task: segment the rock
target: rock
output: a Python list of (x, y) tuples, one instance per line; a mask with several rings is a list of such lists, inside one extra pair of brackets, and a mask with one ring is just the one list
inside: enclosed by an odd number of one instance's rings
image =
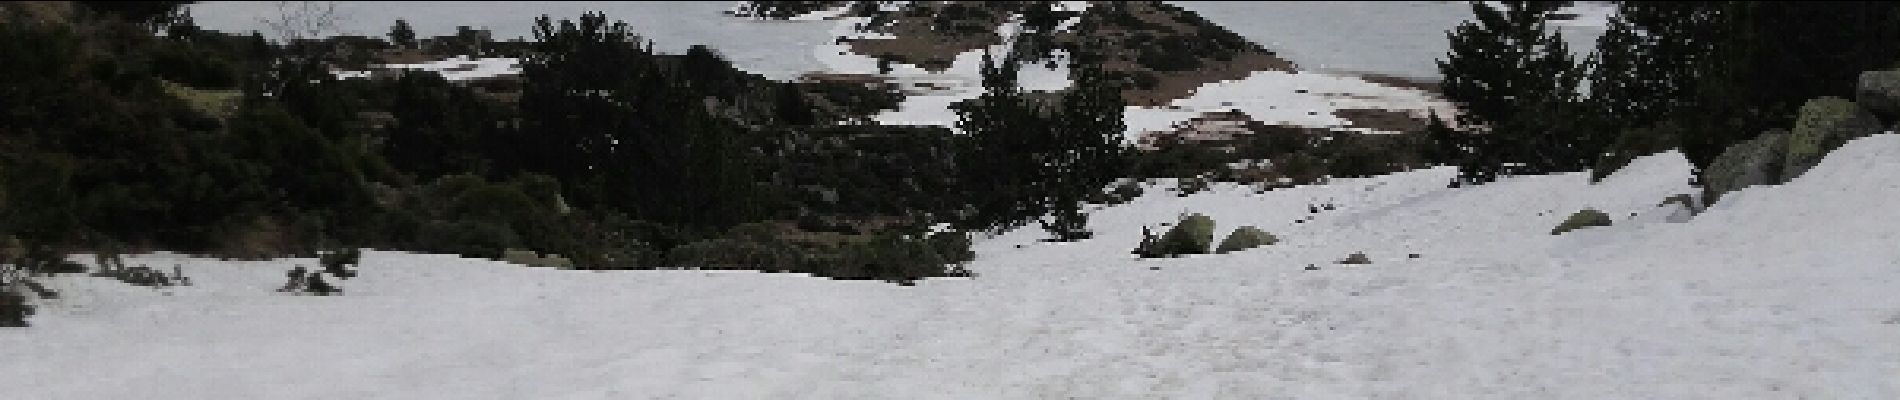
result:
[(1882, 129), (1878, 121), (1874, 116), (1851, 101), (1834, 97), (1821, 97), (1810, 101), (1802, 107), (1795, 127), (1789, 140), (1782, 183), (1798, 177), (1819, 163), (1827, 153), (1854, 139), (1879, 133)]
[(1771, 185), (1780, 183), (1787, 150), (1789, 134), (1783, 131), (1775, 130), (1731, 146), (1715, 159), (1704, 173), (1704, 192), (1705, 204), (1713, 204), (1723, 194), (1754, 185)]
[(1215, 224), (1213, 219), (1204, 215), (1192, 214), (1184, 217), (1161, 237), (1156, 253), (1161, 256), (1174, 256), (1190, 254), (1206, 254), (1211, 249)]
[(1222, 241), (1216, 249), (1216, 253), (1225, 253), (1249, 249), (1278, 243), (1277, 237), (1252, 226), (1243, 226), (1238, 228)]
[(1864, 72), (1860, 75), (1856, 94), (1856, 102), (1876, 116), (1890, 120), (1900, 120), (1900, 69), (1885, 71), (1870, 71)]
[(1339, 264), (1358, 265), (1363, 265), (1372, 263), (1368, 256), (1360, 252), (1355, 252), (1344, 259), (1338, 262)]
[(1689, 221), (1696, 215), (1700, 213), (1702, 209), (1696, 202), (1693, 196), (1686, 194), (1677, 194), (1668, 197), (1661, 203), (1656, 206), (1660, 207), (1673, 209), (1669, 214), (1664, 217), (1665, 222), (1674, 223), (1684, 223)]
[(1554, 229), (1550, 234), (1557, 235), (1578, 229), (1589, 227), (1606, 226), (1612, 226), (1611, 218), (1605, 213), (1592, 209), (1584, 209), (1572, 215)]

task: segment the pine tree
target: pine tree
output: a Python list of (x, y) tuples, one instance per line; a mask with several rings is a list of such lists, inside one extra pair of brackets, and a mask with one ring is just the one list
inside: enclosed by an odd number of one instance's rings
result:
[(1086, 64), (1075, 64), (1076, 87), (1067, 92), (1054, 105), (1028, 100), (1017, 86), (1016, 74), (1022, 62), (1012, 55), (998, 63), (986, 54), (982, 70), (985, 93), (973, 101), (959, 105), (959, 127), (969, 135), (964, 151), (958, 157), (961, 170), (959, 181), (970, 203), (969, 212), (961, 221), (966, 229), (1001, 231), (1037, 222), (1057, 240), (1068, 241), (1090, 238), (1083, 200), (1125, 173), (1129, 163), (1128, 151), (1123, 142), (1123, 105), (1119, 87), (1099, 68)]
[(397, 19), (388, 34), (390, 41), (398, 47), (405, 49), (411, 49), (416, 47), (416, 34), (408, 22), (403, 19)]
[(1075, 84), (1062, 98), (1061, 107), (1051, 128), (1057, 135), (1052, 152), (1058, 156), (1049, 165), (1052, 184), (1049, 207), (1053, 212), (1053, 218), (1044, 221), (1044, 228), (1062, 242), (1089, 238), (1093, 234), (1086, 229), (1087, 216), (1081, 209), (1085, 198), (1127, 174), (1131, 156), (1123, 140), (1125, 126), (1122, 115), (1125, 107), (1120, 88), (1098, 66), (1076, 63), (1072, 68)]
[[(1900, 5), (1884, 2), (1833, 2), (1825, 5), (1785, 2), (1623, 2), (1592, 58), (1599, 64), (1591, 74), (1590, 108), (1602, 116), (1604, 131), (1679, 132), (1684, 153), (1696, 167), (1705, 167), (1730, 145), (1770, 129), (1790, 127), (1802, 102), (1823, 95), (1850, 96), (1859, 72), (1886, 67), (1900, 55), (1900, 47), (1890, 45), (1900, 40)], [(1647, 129), (1667, 122), (1683, 129)]]
[(1045, 130), (1022, 96), (1016, 82), (1018, 64), (1006, 57), (999, 65), (990, 54), (984, 54), (980, 72), (984, 93), (975, 99), (953, 106), (959, 115), (958, 128), (965, 132), (967, 137), (958, 156), (960, 192), (966, 196), (967, 208), (958, 221), (962, 228), (993, 231), (1000, 231), (1015, 228), (1042, 214), (1030, 188), (1042, 170), (1040, 152), (1031, 147)]
[(1499, 174), (1536, 173), (1579, 168), (1593, 151), (1578, 145), (1591, 142), (1577, 137), (1588, 132), (1570, 128), (1576, 113), (1577, 88), (1582, 76), (1561, 39), (1546, 26), (1550, 15), (1559, 5), (1552, 2), (1505, 1), (1499, 9), (1482, 2), (1474, 2), (1472, 6), (1477, 21), (1461, 24), (1449, 35), (1451, 51), (1445, 60), (1438, 61), (1445, 95), (1465, 110), (1457, 118), (1474, 153), (1461, 164), (1461, 179), (1471, 184), (1494, 181)]

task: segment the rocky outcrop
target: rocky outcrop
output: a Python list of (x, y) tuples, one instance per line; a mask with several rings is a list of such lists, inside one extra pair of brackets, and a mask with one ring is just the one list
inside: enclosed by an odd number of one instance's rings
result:
[(1789, 134), (1784, 131), (1776, 130), (1761, 135), (1753, 139), (1732, 145), (1714, 160), (1704, 173), (1705, 204), (1713, 204), (1725, 193), (1756, 185), (1772, 185), (1780, 183), (1787, 150)]
[(1882, 130), (1878, 120), (1871, 114), (1853, 102), (1835, 97), (1821, 97), (1810, 101), (1802, 107), (1795, 127), (1789, 139), (1786, 163), (1782, 181), (1792, 180), (1818, 164), (1826, 154), (1851, 140), (1877, 133)]
[(1885, 71), (1870, 71), (1862, 73), (1859, 78), (1856, 96), (1856, 102), (1877, 116), (1891, 122), (1900, 119), (1900, 69)]

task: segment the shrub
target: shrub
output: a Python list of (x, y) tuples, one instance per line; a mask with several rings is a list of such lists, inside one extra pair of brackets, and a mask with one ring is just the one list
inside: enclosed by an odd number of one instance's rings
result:
[(27, 327), (31, 324), (26, 319), (36, 313), (35, 306), (24, 296), (13, 291), (0, 288), (0, 327)]
[(713, 270), (755, 270), (773, 272), (792, 272), (800, 269), (802, 263), (797, 252), (782, 243), (747, 240), (743, 238), (721, 237), (696, 242), (680, 246), (668, 253), (667, 258), (669, 266), (675, 268)]
[(907, 285), (922, 278), (948, 276), (947, 260), (938, 254), (930, 243), (905, 237), (891, 232), (884, 232), (869, 241), (847, 246), (842, 252), (835, 267), (827, 271), (817, 271), (821, 275), (851, 279), (878, 279)]
[(416, 243), (419, 250), (460, 255), (464, 257), (498, 259), (505, 249), (521, 247), (521, 239), (517, 233), (506, 226), (495, 222), (471, 220), (457, 220), (455, 221), (432, 221), (424, 223), (418, 234)]
[(346, 279), (354, 277), (356, 275), (355, 271), (348, 270), (347, 266), (355, 266), (359, 264), (361, 256), (361, 250), (353, 247), (328, 252), (320, 255), (320, 263), (324, 271), (329, 273), (341, 279)]
[(930, 245), (935, 252), (945, 263), (964, 263), (974, 260), (975, 254), (971, 249), (972, 243), (968, 235), (962, 232), (949, 231), (932, 234), (929, 238)]

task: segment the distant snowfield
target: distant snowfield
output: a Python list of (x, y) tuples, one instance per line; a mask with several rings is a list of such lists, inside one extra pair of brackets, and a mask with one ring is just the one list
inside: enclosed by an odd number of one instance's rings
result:
[(434, 72), (449, 81), (463, 81), (521, 74), (519, 60), (515, 58), (473, 58), (466, 56), (456, 56), (448, 59), (414, 64), (380, 64), (371, 66), (372, 71), (336, 71), (332, 73), (339, 79), (355, 79), (366, 78), (372, 75), (374, 70), (401, 70)]
[[(1900, 195), (1900, 134), (1857, 139), (1787, 186), (1746, 188), (1687, 224), (1662, 222), (1671, 210), (1654, 206), (1670, 194), (1687, 193), (1688, 163), (1676, 152), (1642, 158), (1597, 186), (1581, 173), (1513, 178), (1476, 188), (1445, 189), (1454, 171), (1440, 168), (1259, 193), (1231, 185), (1183, 198), (1159, 190), (1093, 215), (1098, 239), (1068, 244), (1039, 243), (1042, 232), (1019, 231), (977, 242), (976, 279), (926, 282), (914, 288), (773, 274), (660, 271), (599, 273), (540, 269), (440, 256), (369, 251), (359, 278), (340, 282), (349, 295), (324, 298), (273, 294), (289, 267), (313, 261), (223, 262), (158, 255), (127, 260), (162, 268), (179, 263), (198, 285), (157, 291), (91, 278), (61, 277), (50, 282), (67, 297), (44, 306), (31, 329), (0, 329), (0, 387), (8, 399), (150, 398), (399, 399), (858, 398), (1242, 398), (1673, 399), (1900, 399), (1900, 275), (1899, 214), (1890, 201)], [(1281, 244), (1232, 254), (1138, 261), (1128, 256), (1142, 230), (1188, 211), (1212, 215), (1222, 236), (1240, 224), (1256, 225), (1283, 238)], [(1568, 214), (1588, 206), (1615, 217), (1616, 225), (1553, 236), (1546, 232)], [(1362, 251), (1375, 263), (1347, 268), (1331, 262)], [(1315, 202), (1339, 206), (1297, 224)]]

